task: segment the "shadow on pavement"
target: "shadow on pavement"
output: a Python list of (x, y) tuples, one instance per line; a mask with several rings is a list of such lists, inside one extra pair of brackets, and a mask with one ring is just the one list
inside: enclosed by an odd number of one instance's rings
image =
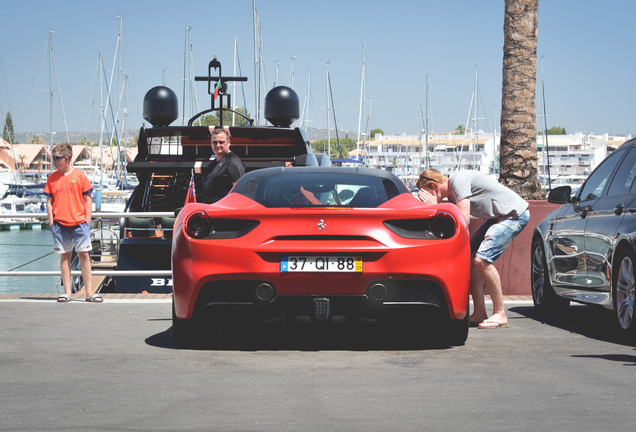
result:
[[(254, 351), (265, 350), (287, 350), (310, 351), (332, 350), (359, 351), (394, 350), (448, 349), (450, 347), (437, 341), (435, 333), (427, 333), (427, 329), (439, 329), (441, 326), (424, 327), (418, 332), (412, 327), (374, 323), (374, 324), (318, 326), (295, 326), (284, 328), (280, 325), (261, 325), (220, 332), (207, 331), (204, 327), (196, 344), (185, 349)], [(173, 336), (173, 328), (171, 327), (146, 339), (147, 344), (158, 348), (175, 349), (183, 349), (175, 344)]]
[(572, 305), (560, 314), (551, 315), (538, 313), (535, 308), (531, 306), (522, 306), (509, 308), (511, 311), (539, 322), (593, 339), (628, 346), (636, 346), (636, 340), (630, 340), (619, 333), (614, 320), (613, 311), (597, 306)]
[(571, 357), (580, 358), (595, 358), (607, 360), (624, 363), (624, 366), (636, 366), (636, 355), (612, 354), (606, 354), (604, 355), (574, 355)]

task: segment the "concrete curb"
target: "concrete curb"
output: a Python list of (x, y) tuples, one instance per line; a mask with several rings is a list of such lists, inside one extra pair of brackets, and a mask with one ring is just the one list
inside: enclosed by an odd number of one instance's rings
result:
[[(172, 294), (102, 294), (105, 303), (172, 303)], [(25, 294), (16, 293), (14, 294), (0, 294), (0, 302), (56, 302), (58, 294)], [(520, 295), (503, 296), (505, 304), (513, 304), (517, 303), (522, 304), (532, 303), (532, 297)], [(70, 304), (85, 303), (85, 296), (82, 294), (72, 294)], [(491, 303), (488, 295), (485, 302)]]

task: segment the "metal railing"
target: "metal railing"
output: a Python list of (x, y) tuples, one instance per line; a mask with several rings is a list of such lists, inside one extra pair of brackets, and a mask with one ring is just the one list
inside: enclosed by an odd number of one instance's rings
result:
[[(171, 270), (92, 270), (91, 275), (96, 276), (172, 276)], [(95, 219), (99, 219), (103, 218), (108, 219), (118, 218), (145, 217), (149, 218), (156, 217), (173, 217), (175, 212), (94, 212), (91, 216)], [(61, 276), (61, 271), (0, 271), (0, 277), (7, 276)], [(47, 213), (0, 213), (0, 219), (48, 219)], [(70, 276), (80, 276), (82, 275), (80, 270), (72, 270)]]
[[(93, 218), (118, 218), (141, 217), (173, 217), (175, 212), (93, 212), (92, 214)], [(0, 213), (0, 218), (13, 218), (18, 219), (22, 218), (29, 219), (48, 219), (47, 213)]]

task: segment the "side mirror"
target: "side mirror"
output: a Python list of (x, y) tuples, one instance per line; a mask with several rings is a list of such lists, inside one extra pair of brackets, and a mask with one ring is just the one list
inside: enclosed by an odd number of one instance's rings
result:
[(552, 203), (565, 204), (571, 202), (571, 197), (572, 191), (571, 186), (562, 186), (555, 188), (551, 190), (548, 196), (548, 201)]

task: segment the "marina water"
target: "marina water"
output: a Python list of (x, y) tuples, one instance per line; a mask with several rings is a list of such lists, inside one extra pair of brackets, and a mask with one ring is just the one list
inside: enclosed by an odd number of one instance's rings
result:
[[(59, 255), (53, 252), (53, 241), (49, 228), (38, 228), (23, 230), (13, 230), (0, 231), (0, 271), (59, 271), (60, 267), (59, 260)], [(8, 277), (0, 276), (0, 294), (19, 293), (19, 294), (52, 293), (64, 292), (60, 276), (24, 276)]]

